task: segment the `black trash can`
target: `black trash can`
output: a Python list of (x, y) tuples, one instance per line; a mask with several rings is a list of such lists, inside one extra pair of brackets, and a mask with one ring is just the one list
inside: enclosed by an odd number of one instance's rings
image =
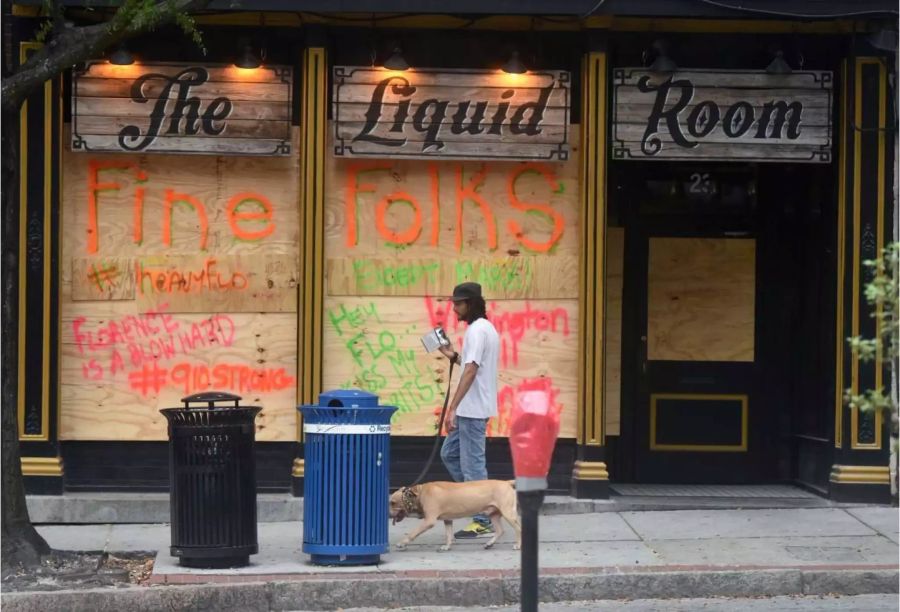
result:
[[(258, 553), (255, 454), (255, 418), (262, 408), (254, 406), (239, 406), (240, 396), (218, 392), (196, 394), (183, 398), (184, 407), (164, 409), (160, 411), (168, 420), (170, 471), (171, 555), (179, 558), (182, 566), (204, 568), (221, 568), (248, 565), (249, 555)], [(230, 402), (234, 405), (217, 405), (218, 402)]]

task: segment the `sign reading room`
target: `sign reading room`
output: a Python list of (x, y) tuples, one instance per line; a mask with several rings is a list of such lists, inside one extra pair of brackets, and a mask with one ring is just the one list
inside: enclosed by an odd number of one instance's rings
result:
[(831, 161), (832, 72), (824, 71), (800, 71), (787, 75), (770, 75), (763, 71), (680, 70), (672, 74), (653, 73), (641, 68), (619, 68), (614, 71), (614, 101), (612, 139), (613, 158), (642, 160), (665, 159), (695, 159), (827, 163)]
[(351, 157), (386, 157), (471, 159), (566, 160), (569, 154), (568, 130), (570, 73), (563, 71), (544, 71), (513, 75), (494, 70), (423, 70), (391, 71), (380, 68), (336, 66), (334, 70), (333, 104), (335, 155)]
[(73, 121), (71, 146), (73, 151), (103, 151), (125, 153), (181, 153), (227, 155), (289, 155), (291, 151), (291, 107), (292, 71), (290, 67), (266, 66), (254, 69), (242, 69), (229, 65), (201, 65), (178, 63), (156, 63), (119, 66), (99, 61), (89, 63), (84, 70), (75, 72), (73, 78), (72, 111)]

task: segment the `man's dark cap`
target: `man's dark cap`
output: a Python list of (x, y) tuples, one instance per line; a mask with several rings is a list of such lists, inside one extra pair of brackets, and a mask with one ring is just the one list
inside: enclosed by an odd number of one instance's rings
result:
[(481, 285), (474, 282), (466, 282), (458, 285), (454, 288), (452, 296), (450, 299), (454, 302), (472, 299), (475, 298), (480, 298), (482, 295)]

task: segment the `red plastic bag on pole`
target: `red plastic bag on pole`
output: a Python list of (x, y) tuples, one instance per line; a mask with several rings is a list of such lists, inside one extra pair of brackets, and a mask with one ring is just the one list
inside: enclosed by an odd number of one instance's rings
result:
[(510, 444), (516, 478), (516, 490), (547, 489), (546, 479), (559, 430), (560, 412), (552, 406), (550, 383), (545, 379), (539, 379), (528, 384), (518, 390), (513, 409), (510, 430)]

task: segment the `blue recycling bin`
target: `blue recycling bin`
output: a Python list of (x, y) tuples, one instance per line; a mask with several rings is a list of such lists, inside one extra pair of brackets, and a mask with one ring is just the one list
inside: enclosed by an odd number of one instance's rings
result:
[(311, 556), (311, 563), (322, 565), (366, 565), (379, 563), (381, 554), (389, 550), (388, 535), (390, 420), (397, 408), (378, 405), (378, 396), (359, 390), (331, 390), (320, 394), (318, 405), (306, 405), (299, 408), (303, 416), (305, 439), (304, 510), (303, 551)]

